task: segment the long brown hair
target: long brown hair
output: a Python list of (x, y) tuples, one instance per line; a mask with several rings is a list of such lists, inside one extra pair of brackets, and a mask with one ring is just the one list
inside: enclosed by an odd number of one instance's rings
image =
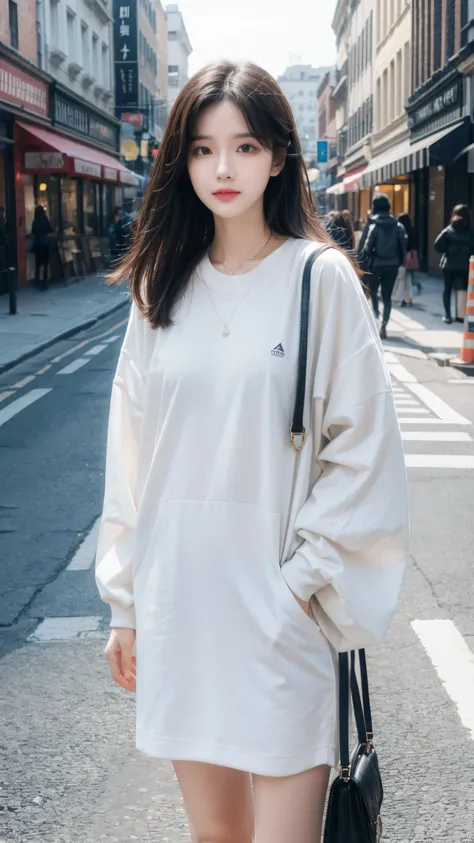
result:
[(459, 204), (454, 207), (451, 215), (450, 224), (456, 228), (460, 229), (469, 230), (471, 226), (471, 215), (468, 206), (463, 204)]
[(280, 174), (270, 179), (264, 195), (264, 212), (267, 225), (274, 234), (286, 237), (305, 238), (332, 243), (316, 214), (293, 115), (289, 104), (282, 91), (269, 73), (252, 63), (234, 64), (227, 60), (207, 66), (194, 75), (183, 88), (173, 106), (133, 235), (131, 246), (112, 277), (112, 282), (119, 283), (130, 279), (133, 298), (153, 328), (171, 326), (173, 306), (183, 295), (193, 271), (211, 244), (214, 236), (214, 222), (212, 213), (198, 198), (192, 186), (187, 169), (190, 141), (197, 134), (196, 125), (202, 109), (217, 102), (230, 101), (240, 108), (252, 133), (265, 148), (286, 153), (286, 162)]

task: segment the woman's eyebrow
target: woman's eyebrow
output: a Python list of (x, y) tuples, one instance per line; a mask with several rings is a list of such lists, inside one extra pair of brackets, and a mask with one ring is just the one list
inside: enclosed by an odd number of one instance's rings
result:
[[(257, 138), (251, 131), (244, 133), (239, 133), (232, 136), (232, 139), (253, 138)], [(212, 140), (215, 138), (212, 136), (196, 135), (191, 138), (191, 142), (197, 141)]]

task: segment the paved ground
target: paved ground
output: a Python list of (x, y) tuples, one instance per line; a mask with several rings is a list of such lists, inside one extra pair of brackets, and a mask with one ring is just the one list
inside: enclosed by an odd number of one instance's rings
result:
[[(176, 843), (190, 839), (177, 786), (169, 764), (139, 756), (134, 749), (134, 699), (110, 683), (103, 654), (108, 625), (107, 611), (96, 595), (92, 568), (96, 525), (101, 506), (105, 436), (110, 387), (126, 316), (124, 310), (76, 337), (62, 342), (0, 376), (0, 541), (1, 545), (0, 644), (1, 651), (0, 730), (0, 843), (97, 843), (102, 840)], [(472, 529), (472, 485), (474, 477), (474, 381), (433, 365), (420, 349), (403, 342), (414, 327), (403, 319), (415, 319), (415, 311), (394, 315), (387, 351), (405, 443), (412, 504), (412, 556), (401, 605), (385, 645), (369, 654), (375, 726), (385, 785), (384, 840), (394, 843), (472, 843), (474, 822), (472, 794), (474, 755), (474, 598)]]
[(91, 275), (69, 285), (57, 284), (51, 285), (48, 291), (42, 292), (30, 286), (18, 292), (17, 315), (10, 315), (8, 296), (0, 296), (0, 372), (34, 353), (40, 347), (46, 347), (58, 339), (72, 334), (81, 328), (87, 327), (126, 304), (127, 297), (123, 287), (109, 286), (105, 283), (105, 274)]

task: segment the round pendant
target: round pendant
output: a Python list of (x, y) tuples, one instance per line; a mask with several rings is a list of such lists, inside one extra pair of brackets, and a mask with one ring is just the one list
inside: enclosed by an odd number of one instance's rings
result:
[(221, 332), (222, 337), (228, 337), (230, 334), (230, 330), (227, 325), (224, 325), (224, 326)]

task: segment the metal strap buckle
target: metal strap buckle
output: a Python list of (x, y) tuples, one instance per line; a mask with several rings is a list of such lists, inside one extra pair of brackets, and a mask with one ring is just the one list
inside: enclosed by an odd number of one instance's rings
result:
[(346, 782), (350, 780), (351, 768), (351, 764), (350, 764), (346, 766), (341, 766), (340, 776), (342, 780)]
[(297, 452), (301, 451), (305, 443), (306, 439), (306, 430), (303, 426), (302, 432), (294, 433), (292, 427), (290, 427), (290, 437), (293, 450), (297, 451)]

